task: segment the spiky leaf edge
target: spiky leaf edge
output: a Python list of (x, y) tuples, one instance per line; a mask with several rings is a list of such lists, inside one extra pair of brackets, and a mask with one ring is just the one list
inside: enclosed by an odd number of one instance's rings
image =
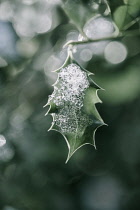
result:
[[(94, 146), (95, 149), (97, 149), (96, 147), (95, 138), (95, 134), (98, 128), (104, 125), (107, 125), (102, 119), (99, 113), (98, 113), (100, 117), (101, 121), (102, 124), (98, 125), (93, 132), (93, 143), (84, 143), (77, 148), (73, 153), (70, 153), (70, 145), (66, 137), (61, 131), (54, 128), (53, 127), (55, 126), (54, 117), (54, 111), (57, 110), (55, 104), (50, 104), (49, 102), (43, 107), (50, 106), (45, 116), (49, 114), (51, 115), (53, 120), (52, 119), (52, 124), (50, 128), (47, 130), (49, 131), (53, 130), (60, 133), (64, 138), (66, 142), (68, 149), (68, 155), (65, 163), (67, 163), (69, 160), (73, 155), (76, 151), (85, 145), (90, 145)], [(67, 67), (68, 65), (73, 63), (79, 66), (82, 70), (86, 72), (88, 76), (90, 81), (90, 85), (95, 87), (96, 89), (96, 93), (97, 101), (95, 103), (95, 108), (97, 112), (98, 112), (96, 108), (96, 104), (98, 103), (102, 103), (102, 102), (98, 95), (98, 91), (100, 90), (104, 90), (104, 89), (97, 85), (90, 77), (90, 75), (94, 75), (94, 74), (88, 71), (82, 67), (81, 67), (79, 63), (75, 61), (72, 55), (71, 51), (68, 51), (68, 55), (65, 62), (64, 63), (61, 67), (51, 72), (54, 72), (59, 73), (59, 71), (63, 68)], [(56, 81), (52, 86), (55, 86), (57, 84), (59, 77), (59, 75)]]

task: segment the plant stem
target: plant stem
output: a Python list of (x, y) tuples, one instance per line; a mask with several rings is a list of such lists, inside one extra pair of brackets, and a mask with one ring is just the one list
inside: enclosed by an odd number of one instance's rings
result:
[(140, 17), (138, 17), (126, 25), (124, 26), (123, 30), (126, 30), (132, 26), (140, 20)]
[(132, 31), (120, 32), (120, 33), (116, 35), (117, 34), (110, 35), (112, 36), (102, 38), (94, 39), (89, 39), (81, 41), (71, 41), (67, 42), (64, 46), (65, 49), (66, 46), (73, 45), (78, 45), (92, 43), (102, 41), (115, 39), (122, 38), (126, 36), (129, 37), (133, 36), (137, 36), (140, 35), (140, 30), (130, 30)]

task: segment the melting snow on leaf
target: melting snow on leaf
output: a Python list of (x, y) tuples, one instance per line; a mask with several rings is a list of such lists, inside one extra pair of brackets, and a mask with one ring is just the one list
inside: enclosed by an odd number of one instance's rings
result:
[[(90, 72), (84, 70), (77, 64), (75, 62), (71, 63), (70, 62), (65, 65), (57, 71), (58, 75), (58, 79), (54, 85), (54, 89), (53, 93), (49, 97), (47, 105), (50, 105), (49, 113), (51, 113), (53, 117), (53, 121), (52, 124), (51, 129), (59, 131), (65, 138), (68, 146), (69, 151), (67, 161), (70, 160), (69, 159), (77, 149), (86, 144), (91, 144), (95, 146), (94, 137), (95, 132), (98, 127), (104, 124), (99, 114), (96, 109), (95, 103), (101, 102), (100, 101), (96, 93), (99, 88), (93, 81), (89, 78)], [(91, 80), (93, 84), (91, 87)]]

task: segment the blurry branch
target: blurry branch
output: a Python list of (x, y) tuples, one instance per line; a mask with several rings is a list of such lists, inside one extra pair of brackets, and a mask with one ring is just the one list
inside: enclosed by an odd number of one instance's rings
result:
[(122, 38), (128, 36), (126, 37), (136, 36), (140, 35), (140, 30), (130, 30), (132, 31), (120, 32), (117, 36), (116, 33), (111, 35), (112, 36), (102, 38), (94, 39), (88, 39), (81, 41), (70, 41), (66, 43), (63, 47), (64, 48), (70, 45), (78, 45), (92, 43), (102, 41), (110, 40), (115, 39)]
[(126, 30), (132, 26), (140, 20), (140, 17), (138, 17), (126, 25), (124, 26), (123, 30)]
[(84, 38), (87, 40), (88, 38), (84, 31), (75, 25), (79, 31), (80, 33), (83, 37)]

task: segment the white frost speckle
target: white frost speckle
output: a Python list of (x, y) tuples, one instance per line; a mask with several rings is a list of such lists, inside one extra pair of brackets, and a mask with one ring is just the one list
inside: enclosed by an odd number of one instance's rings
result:
[(84, 94), (84, 90), (89, 87), (89, 83), (86, 72), (82, 71), (78, 65), (74, 64), (71, 64), (66, 67), (61, 69), (59, 73), (58, 74), (58, 81), (54, 89), (54, 90), (53, 94), (49, 97), (49, 101), (51, 101), (53, 98), (53, 102), (58, 106), (64, 105), (65, 102), (72, 103), (73, 103), (78, 107), (76, 108), (81, 108), (83, 105), (82, 101), (83, 101)]
[(49, 102), (52, 102), (56, 104), (58, 108), (59, 112), (54, 114), (54, 120), (56, 124), (60, 129), (63, 132), (68, 133), (66, 132), (76, 133), (80, 130), (81, 132), (84, 128), (84, 127), (91, 123), (91, 119), (85, 114), (81, 111), (81, 107), (83, 106), (83, 101), (85, 93), (85, 90), (89, 87), (89, 83), (87, 75), (87, 73), (82, 70), (81, 69), (78, 65), (73, 63), (64, 68), (62, 68), (58, 74), (58, 79), (55, 85), (54, 90), (54, 91), (50, 97), (49, 95)]

